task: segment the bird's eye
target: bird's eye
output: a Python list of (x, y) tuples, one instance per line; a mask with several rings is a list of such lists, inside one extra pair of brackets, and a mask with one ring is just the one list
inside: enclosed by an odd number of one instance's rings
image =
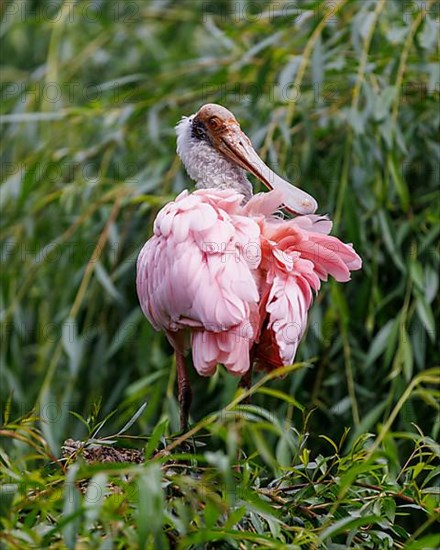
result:
[(214, 116), (210, 118), (208, 122), (210, 129), (215, 130), (216, 130), (221, 127), (221, 121), (215, 116)]

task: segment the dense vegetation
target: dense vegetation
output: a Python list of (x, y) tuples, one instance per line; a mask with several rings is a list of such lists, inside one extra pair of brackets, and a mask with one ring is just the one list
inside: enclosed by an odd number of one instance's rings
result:
[[(409, 550), (439, 547), (439, 356), (435, 333), (438, 314), (440, 150), (436, 134), (439, 124), (438, 3), (390, 0), (268, 2), (148, 0), (14, 1), (2, 5), (1, 202), (1, 355), (0, 544), (5, 548), (333, 548), (405, 548)], [(334, 232), (355, 246), (365, 265), (346, 286), (327, 282), (312, 309), (308, 330), (294, 365), (283, 370), (285, 377), (256, 375), (250, 405), (234, 379), (221, 369), (210, 380), (191, 374), (194, 392), (191, 430), (179, 437), (173, 356), (164, 336), (154, 331), (141, 314), (135, 292), (135, 261), (159, 208), (191, 184), (175, 154), (174, 124), (207, 102), (219, 102), (233, 111), (265, 160), (284, 177), (311, 192), (335, 222)], [(145, 449), (145, 462), (126, 464), (59, 459), (63, 442), (67, 439)]]

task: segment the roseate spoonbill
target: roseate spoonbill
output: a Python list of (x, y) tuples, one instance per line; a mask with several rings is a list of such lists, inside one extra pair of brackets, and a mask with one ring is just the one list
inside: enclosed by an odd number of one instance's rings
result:
[[(186, 190), (160, 211), (154, 223), (154, 233), (141, 250), (137, 263), (137, 292), (144, 315), (157, 330), (164, 330), (175, 351), (182, 430), (186, 428), (191, 400), (191, 390), (185, 363), (185, 354), (191, 345), (194, 367), (201, 376), (212, 376), (218, 364), (223, 364), (230, 373), (242, 376), (242, 385), (249, 386), (252, 366), (269, 369), (292, 363), (300, 340), (306, 328), (307, 314), (312, 302), (312, 291), (317, 292), (330, 273), (338, 281), (349, 281), (351, 270), (361, 269), (361, 260), (352, 247), (329, 234), (333, 223), (326, 217), (313, 214), (318, 206), (314, 198), (279, 177), (260, 159), (232, 113), (220, 105), (205, 104), (196, 114), (183, 118), (177, 126), (177, 151), (189, 175), (196, 183), (197, 190), (191, 194)], [(273, 191), (254, 195), (245, 171), (252, 173)], [(293, 219), (283, 219), (279, 211), (280, 206), (298, 215)]]

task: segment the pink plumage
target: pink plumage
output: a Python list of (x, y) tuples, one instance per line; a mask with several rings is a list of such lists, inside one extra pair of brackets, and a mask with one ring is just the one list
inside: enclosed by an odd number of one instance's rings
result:
[[(308, 311), (321, 284), (330, 275), (343, 283), (350, 279), (350, 272), (361, 268), (361, 260), (352, 247), (329, 235), (333, 224), (327, 217), (314, 214), (318, 206), (314, 198), (276, 175), (259, 157), (232, 114), (222, 106), (209, 104), (202, 107), (197, 114), (184, 118), (177, 127), (178, 141), (177, 150), (189, 175), (196, 181), (197, 190), (191, 194), (186, 190), (160, 211), (154, 223), (154, 234), (140, 252), (137, 265), (137, 290), (143, 313), (157, 330), (164, 330), (175, 350), (181, 410), (181, 427), (186, 428), (191, 398), (191, 392), (184, 357), (188, 347), (192, 348), (193, 363), (198, 373), (205, 376), (212, 375), (219, 363), (234, 375), (242, 375), (242, 384), (248, 387), (253, 364), (269, 369), (292, 363), (307, 323)], [(251, 172), (273, 191), (253, 196), (245, 171)], [(292, 219), (282, 219), (280, 212), (282, 207), (298, 215)]]
[[(292, 364), (299, 343), (304, 333), (313, 296), (330, 274), (338, 281), (347, 282), (351, 271), (361, 268), (361, 260), (351, 246), (328, 234), (332, 223), (325, 217), (308, 215), (286, 220), (268, 214), (266, 206), (275, 211), (283, 200), (273, 201), (276, 191), (254, 196), (245, 206), (241, 206), (243, 197), (234, 190), (196, 190), (192, 195), (185, 191), (160, 211), (154, 225), (154, 235), (144, 246), (138, 258), (137, 289), (143, 312), (155, 328), (171, 332), (190, 330), (194, 366), (201, 375), (212, 375), (217, 364), (223, 364), (233, 374), (244, 375), (250, 367), (250, 350), (255, 346), (255, 357), (264, 367)], [(276, 342), (276, 354), (268, 360), (266, 350), (261, 348), (260, 342)]]

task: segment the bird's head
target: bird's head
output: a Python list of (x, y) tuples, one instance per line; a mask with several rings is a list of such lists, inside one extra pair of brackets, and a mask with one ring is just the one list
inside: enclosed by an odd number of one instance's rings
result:
[(238, 122), (232, 113), (221, 105), (213, 104), (206, 104), (201, 107), (197, 113), (188, 117), (184, 117), (176, 127), (178, 138), (177, 151), (182, 160), (189, 175), (205, 187), (217, 187), (220, 175), (223, 187), (227, 185), (229, 179), (233, 188), (233, 181), (244, 177), (243, 170), (251, 173), (271, 189), (276, 189), (282, 192), (284, 205), (289, 210), (298, 214), (310, 214), (316, 211), (318, 205), (313, 197), (281, 178), (270, 169), (257, 154), (246, 134), (242, 131)]

